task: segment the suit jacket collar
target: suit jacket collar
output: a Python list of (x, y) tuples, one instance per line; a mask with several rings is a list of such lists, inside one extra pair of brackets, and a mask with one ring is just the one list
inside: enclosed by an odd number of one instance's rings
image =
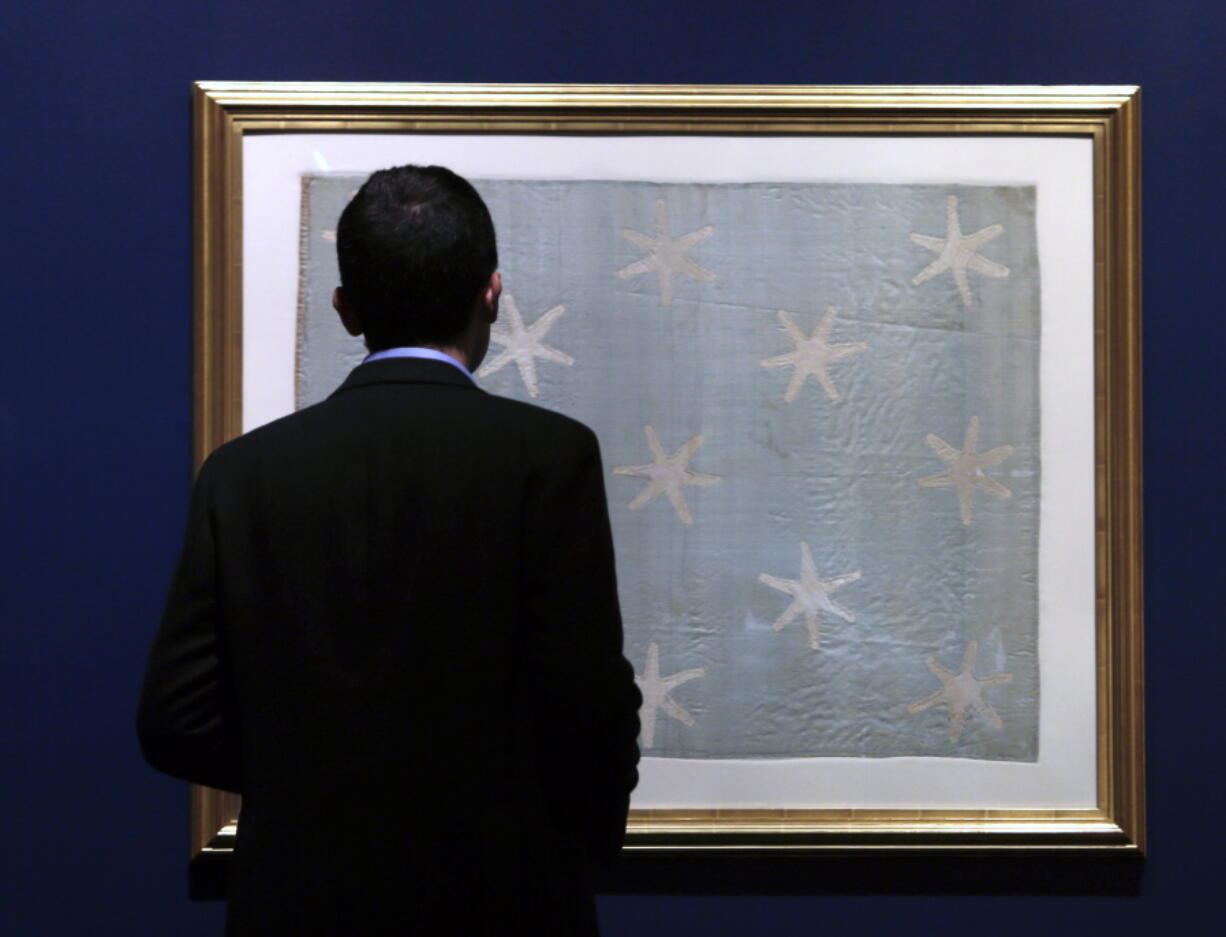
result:
[(374, 384), (387, 383), (411, 383), (444, 384), (477, 391), (481, 390), (457, 368), (449, 363), (424, 358), (388, 358), (362, 364), (356, 367), (334, 394)]

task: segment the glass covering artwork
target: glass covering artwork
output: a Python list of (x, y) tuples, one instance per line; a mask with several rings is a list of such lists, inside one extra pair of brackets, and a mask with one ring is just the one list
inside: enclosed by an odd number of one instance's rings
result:
[[(1037, 561), (1040, 507), (1039, 390), (1040, 293), (1033, 186), (473, 180), (495, 218), (504, 283), (501, 311), (478, 379), (486, 390), (565, 412), (593, 427), (602, 445), (627, 644), (644, 695), (642, 745), (647, 756), (708, 759), (921, 756), (1034, 762), (1038, 755)], [(367, 352), (341, 328), (331, 307), (337, 217), (364, 177), (323, 173), (304, 176), (297, 383), (298, 407), (326, 398)]]

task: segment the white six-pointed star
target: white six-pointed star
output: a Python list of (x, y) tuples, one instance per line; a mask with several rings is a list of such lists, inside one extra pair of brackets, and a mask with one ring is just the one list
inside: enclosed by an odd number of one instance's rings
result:
[(657, 712), (661, 710), (688, 727), (694, 727), (695, 721), (691, 714), (672, 699), (669, 692), (686, 682), (705, 675), (705, 667), (690, 668), (667, 677), (661, 677), (659, 670), (659, 647), (653, 641), (648, 647), (643, 675), (635, 674), (635, 682), (643, 695), (643, 702), (640, 709), (641, 731), (644, 748), (653, 748)]
[(789, 403), (796, 398), (808, 375), (814, 375), (830, 400), (837, 401), (840, 396), (829, 375), (827, 368), (828, 364), (864, 351), (870, 346), (867, 342), (830, 344), (829, 339), (837, 311), (832, 306), (828, 306), (822, 319), (810, 336), (806, 336), (786, 311), (778, 310), (778, 318), (796, 347), (793, 351), (760, 361), (761, 365), (768, 368), (787, 366), (794, 367), (784, 398)]
[(688, 525), (693, 523), (693, 518), (681, 489), (689, 485), (708, 486), (716, 484), (722, 479), (718, 476), (690, 471), (686, 468), (703, 441), (703, 435), (693, 436), (671, 455), (666, 455), (653, 427), (647, 424), (644, 430), (653, 459), (653, 463), (634, 466), (629, 465), (617, 466), (612, 469), (614, 474), (646, 478), (649, 482), (628, 506), (632, 509), (639, 509), (662, 493), (667, 496), (681, 521)]
[(977, 452), (979, 433), (979, 418), (973, 415), (968, 421), (962, 450), (955, 449), (939, 437), (933, 434), (926, 436), (926, 442), (950, 467), (945, 471), (918, 479), (917, 484), (926, 487), (956, 486), (958, 493), (961, 521), (964, 526), (970, 526), (972, 519), (972, 503), (974, 490), (978, 488), (1002, 498), (1010, 498), (1012, 492), (987, 474), (984, 470), (1001, 462), (1013, 452), (1013, 445), (1001, 445), (983, 453)]
[(974, 710), (991, 728), (1000, 729), (1004, 726), (1001, 718), (981, 696), (987, 687), (1008, 683), (1012, 680), (1013, 674), (1004, 672), (980, 678), (973, 675), (978, 647), (977, 641), (970, 641), (965, 650), (961, 671), (954, 675), (931, 656), (926, 659), (927, 668), (941, 681), (942, 687), (930, 695), (907, 706), (908, 713), (918, 713), (940, 703), (947, 704), (950, 712), (949, 741), (953, 743), (959, 741), (969, 710)]
[(708, 225), (675, 238), (671, 236), (667, 205), (663, 198), (655, 201), (655, 223), (656, 233), (654, 237), (627, 228), (622, 231), (623, 238), (647, 252), (647, 256), (619, 270), (617, 276), (622, 279), (654, 271), (658, 275), (661, 307), (671, 307), (673, 293), (673, 274), (682, 274), (696, 280), (709, 282), (718, 278), (715, 273), (702, 267), (687, 256), (687, 252), (710, 236), (714, 228)]
[(947, 231), (945, 239), (913, 233), (908, 236), (911, 241), (937, 254), (938, 258), (912, 278), (913, 285), (919, 285), (947, 270), (951, 271), (965, 307), (970, 307), (973, 303), (967, 273), (968, 269), (990, 277), (1007, 277), (1010, 272), (1008, 267), (987, 258), (976, 252), (985, 244), (1003, 232), (1004, 228), (999, 224), (993, 224), (970, 235), (962, 236), (956, 198), (952, 195), (947, 197)]
[(824, 579), (818, 578), (808, 543), (802, 541), (800, 545), (801, 551), (801, 571), (799, 580), (787, 580), (765, 573), (759, 575), (758, 580), (765, 585), (792, 596), (792, 602), (772, 626), (778, 632), (799, 615), (803, 613), (807, 623), (810, 648), (817, 650), (820, 644), (819, 625), (819, 614), (822, 610), (835, 614), (849, 622), (855, 622), (855, 615), (831, 597), (830, 593), (842, 586), (860, 580), (861, 572), (857, 571)]
[(490, 339), (505, 347), (496, 357), (482, 365), (477, 374), (482, 377), (496, 373), (511, 361), (515, 362), (525, 386), (532, 397), (538, 396), (539, 390), (535, 359), (540, 358), (568, 366), (575, 364), (572, 357), (544, 343), (543, 339), (551, 327), (565, 312), (565, 305), (556, 305), (543, 314), (531, 326), (525, 326), (512, 296), (508, 293), (503, 296), (509, 327), (509, 331), (496, 327), (491, 328)]

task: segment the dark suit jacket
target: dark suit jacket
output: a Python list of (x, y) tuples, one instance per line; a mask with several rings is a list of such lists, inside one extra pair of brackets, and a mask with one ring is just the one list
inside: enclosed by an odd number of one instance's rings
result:
[(243, 935), (509, 934), (520, 923), (541, 934), (595, 933), (591, 880), (618, 850), (636, 772), (639, 694), (624, 656), (601, 462), (595, 436), (584, 425), (549, 411), (483, 393), (448, 363), (393, 358), (359, 366), (331, 398), (222, 445), (205, 463), (195, 484), (184, 549), (148, 666), (137, 727), (147, 759), (165, 773), (244, 795), (232, 881), (228, 934)]

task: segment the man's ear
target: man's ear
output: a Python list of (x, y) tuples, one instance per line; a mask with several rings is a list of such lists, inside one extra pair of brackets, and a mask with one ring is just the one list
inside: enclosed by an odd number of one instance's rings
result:
[(357, 312), (348, 301), (342, 287), (338, 286), (333, 290), (332, 301), (333, 307), (337, 312), (344, 327), (349, 334), (356, 337), (362, 334), (364, 330)]
[(491, 276), (480, 296), (481, 307), (485, 310), (488, 322), (492, 324), (497, 319), (499, 298), (502, 290), (502, 284), (500, 272), (494, 271)]

